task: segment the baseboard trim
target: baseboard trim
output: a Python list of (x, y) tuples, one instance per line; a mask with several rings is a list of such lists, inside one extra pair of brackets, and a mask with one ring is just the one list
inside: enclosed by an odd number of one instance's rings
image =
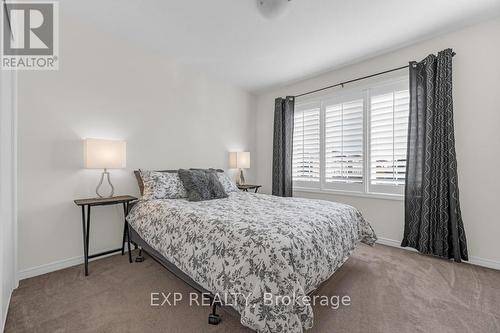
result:
[(470, 255), (468, 263), (467, 261), (466, 263), (470, 264), (484, 267), (493, 269), (500, 270), (500, 261), (496, 261), (492, 260), (471, 256)]
[[(21, 280), (45, 274), (59, 270), (83, 264), (84, 262), (84, 256), (76, 256), (78, 257), (73, 257), (34, 267), (22, 270), (18, 272), (18, 276), (19, 280)], [(114, 255), (116, 255), (119, 253), (112, 253), (97, 258), (93, 258), (88, 261), (90, 262)], [(127, 248), (124, 253), (128, 253)]]
[[(493, 269), (500, 270), (500, 261), (496, 261), (473, 256), (469, 256), (469, 261), (462, 261), (465, 263), (479, 266)], [(394, 247), (414, 252), (419, 252), (413, 248), (407, 247), (400, 247), (401, 241), (394, 240), (385, 238), (378, 238), (377, 243), (383, 245)]]
[(380, 237), (379, 236), (376, 243), (393, 247), (397, 247), (403, 249), (415, 252), (417, 252), (415, 249), (407, 247), (400, 247), (401, 241), (394, 240)]

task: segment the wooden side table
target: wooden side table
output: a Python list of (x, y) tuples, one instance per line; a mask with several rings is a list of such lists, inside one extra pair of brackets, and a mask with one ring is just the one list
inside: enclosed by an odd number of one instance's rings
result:
[(255, 190), (254, 193), (257, 193), (259, 188), (263, 186), (259, 185), (251, 185), (247, 184), (249, 185), (237, 185), (237, 187), (241, 190), (245, 192), (248, 192), (248, 190)]
[[(138, 199), (132, 196), (127, 195), (125, 196), (119, 196), (108, 198), (95, 198), (74, 200), (75, 204), (81, 207), (82, 211), (83, 242), (84, 254), (85, 276), (88, 276), (88, 261), (90, 259), (117, 252), (121, 251), (124, 256), (125, 242), (127, 238), (129, 262), (132, 263), (132, 257), (131, 253), (129, 232), (126, 217), (129, 211), (129, 203)], [(111, 250), (89, 255), (89, 243), (91, 207), (98, 206), (116, 205), (117, 204), (122, 204), (124, 213), (124, 224), (123, 239), (121, 248)]]

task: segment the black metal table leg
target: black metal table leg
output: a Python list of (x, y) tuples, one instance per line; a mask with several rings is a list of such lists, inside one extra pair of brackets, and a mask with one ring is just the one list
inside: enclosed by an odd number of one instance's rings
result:
[(91, 206), (87, 204), (87, 209), (86, 224), (87, 222), (85, 237), (85, 244), (84, 248), (85, 252), (84, 256), (85, 274), (85, 276), (88, 276), (88, 263), (89, 257), (88, 259), (89, 253), (89, 242), (90, 226), (90, 222)]
[[(125, 215), (124, 224), (123, 233), (122, 244), (121, 253), (122, 257), (124, 255), (125, 245), (127, 234), (127, 229), (126, 212)], [(125, 212), (125, 203), (123, 203), (124, 209)]]
[[(85, 213), (85, 207), (86, 206), (82, 205), (82, 219), (83, 237), (83, 249), (85, 261), (87, 263), (87, 243), (86, 228), (85, 224), (86, 220)], [(89, 275), (88, 274), (88, 271), (87, 264), (86, 264), (85, 265), (85, 276)]]
[(124, 221), (125, 219), (124, 226), (124, 233), (126, 234), (127, 242), (128, 255), (129, 259), (129, 263), (132, 263), (132, 255), (131, 251), (130, 238), (129, 227), (128, 222), (126, 218), (128, 213), (128, 206), (129, 208), (128, 201), (127, 203), (123, 203), (124, 213)]

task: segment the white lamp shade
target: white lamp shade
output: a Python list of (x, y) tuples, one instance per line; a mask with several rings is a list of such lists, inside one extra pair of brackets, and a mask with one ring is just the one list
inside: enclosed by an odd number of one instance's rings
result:
[(117, 169), (126, 167), (126, 142), (124, 141), (97, 139), (89, 139), (84, 139), (84, 160), (85, 168), (96, 169)]
[(229, 156), (229, 167), (232, 168), (246, 169), (250, 168), (250, 152), (231, 152)]

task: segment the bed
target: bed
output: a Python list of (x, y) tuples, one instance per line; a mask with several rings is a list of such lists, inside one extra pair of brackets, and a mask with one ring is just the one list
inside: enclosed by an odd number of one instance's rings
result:
[[(134, 205), (127, 217), (130, 228), (130, 240), (144, 247), (173, 272), (201, 291), (206, 291), (224, 298), (240, 316), (243, 325), (260, 332), (300, 332), (313, 326), (313, 313), (311, 305), (300, 301), (333, 275), (336, 270), (346, 261), (359, 241), (372, 245), (376, 239), (374, 231), (355, 207), (333, 202), (296, 198), (285, 198), (245, 192), (231, 192), (229, 198), (197, 202), (179, 199), (141, 200)], [(279, 297), (288, 296), (296, 302), (279, 302)]]

